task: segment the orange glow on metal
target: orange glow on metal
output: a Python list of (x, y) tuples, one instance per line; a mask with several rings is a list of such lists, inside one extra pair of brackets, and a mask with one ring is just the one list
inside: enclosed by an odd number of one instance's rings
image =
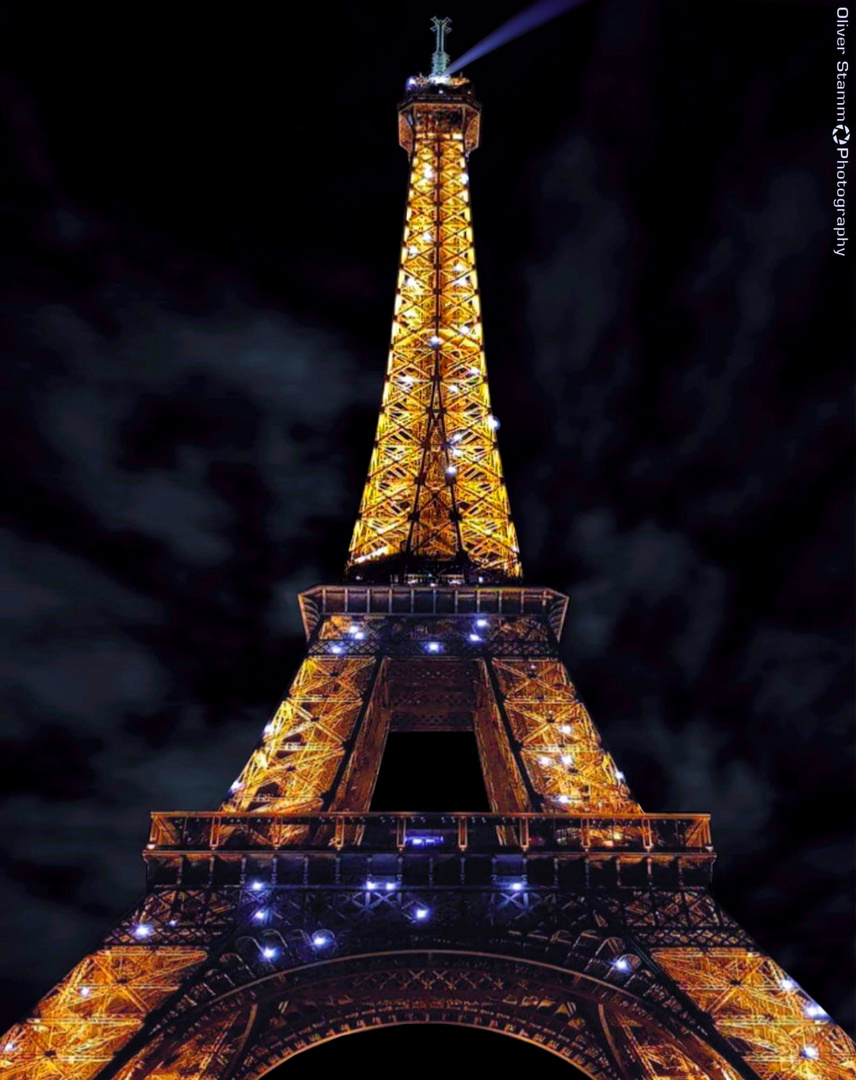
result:
[(403, 109), (404, 139), (410, 150), (411, 169), (389, 358), (376, 439), (348, 560), (349, 570), (401, 554), (445, 562), (464, 557), (475, 568), (517, 579), (521, 574), (518, 544), (504, 482), (486, 374), (481, 310), (473, 244), (467, 165), (468, 151), (475, 143), (478, 115), (472, 108), (448, 105), (438, 98)]

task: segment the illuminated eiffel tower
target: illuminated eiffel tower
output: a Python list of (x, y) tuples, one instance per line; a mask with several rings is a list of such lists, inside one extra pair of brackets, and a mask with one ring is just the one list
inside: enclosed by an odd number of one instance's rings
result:
[[(391, 345), (377, 434), (343, 583), (313, 587), (299, 597), (307, 636), (306, 658), (223, 805), (215, 812), (155, 813), (145, 856), (149, 888), (143, 900), (0, 1044), (0, 1080), (254, 1080), (291, 1055), (338, 1035), (399, 1022), (455, 1023), (496, 1030), (550, 1049), (596, 1080), (835, 1080), (856, 1076), (856, 1046), (718, 905), (707, 890), (714, 858), (706, 815), (644, 814), (600, 740), (558, 654), (567, 598), (547, 588), (524, 584), (487, 388), (466, 163), (478, 143), (480, 110), (467, 79), (446, 75), (445, 20), (435, 20), (437, 43), (431, 75), (410, 78), (399, 111), (399, 137), (411, 164)], [(388, 732), (473, 731), (491, 810), (484, 813), (371, 813), (372, 796)]]

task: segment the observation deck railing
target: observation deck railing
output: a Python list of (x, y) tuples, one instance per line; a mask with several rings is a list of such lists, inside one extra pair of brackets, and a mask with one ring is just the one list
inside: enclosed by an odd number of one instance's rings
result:
[(555, 815), (531, 813), (317, 813), (301, 814), (209, 812), (205, 813), (154, 812), (146, 855), (187, 855), (290, 851), (346, 851), (407, 853), (552, 853), (574, 856), (679, 856), (714, 858), (708, 814), (605, 814)]

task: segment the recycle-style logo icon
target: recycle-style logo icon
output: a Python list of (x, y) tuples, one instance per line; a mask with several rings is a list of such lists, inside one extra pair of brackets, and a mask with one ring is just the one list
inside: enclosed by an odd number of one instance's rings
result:
[(850, 140), (850, 130), (848, 126), (844, 124), (838, 124), (833, 130), (832, 135), (833, 141), (838, 145), (844, 145)]

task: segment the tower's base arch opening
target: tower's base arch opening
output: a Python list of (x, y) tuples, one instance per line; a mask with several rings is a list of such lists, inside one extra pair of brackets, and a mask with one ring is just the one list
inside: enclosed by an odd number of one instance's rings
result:
[(650, 1004), (602, 984), (588, 983), (584, 977), (536, 964), (511, 962), (506, 958), (438, 952), (359, 957), (317, 965), (314, 972), (267, 977), (228, 993), (195, 1011), (190, 1021), (171, 1025), (158, 1041), (120, 1073), (120, 1080), (249, 1080), (285, 1075), (289, 1062), (316, 1048), (349, 1035), (420, 1025), (440, 1025), (504, 1035), (549, 1053), (558, 1064), (567, 1063), (569, 1080), (581, 1075), (593, 1080), (658, 1080), (669, 1076), (687, 1080), (736, 1080), (737, 1074), (696, 1034), (662, 1022)]

